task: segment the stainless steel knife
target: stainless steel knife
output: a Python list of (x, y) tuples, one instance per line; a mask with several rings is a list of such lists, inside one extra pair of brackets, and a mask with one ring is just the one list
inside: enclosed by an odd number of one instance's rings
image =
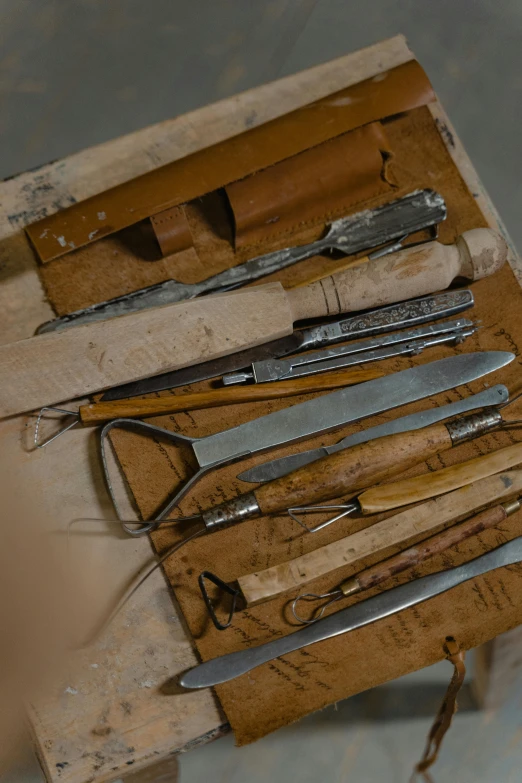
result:
[[(361, 212), (332, 222), (321, 239), (305, 245), (281, 249), (249, 260), (195, 284), (185, 284), (173, 279), (96, 304), (42, 324), (36, 332), (42, 334), (71, 327), (194, 298), (201, 295), (227, 291), (283, 269), (297, 262), (331, 250), (336, 250), (348, 255), (392, 241), (438, 224), (446, 218), (446, 205), (441, 195), (430, 189), (416, 191), (379, 207)], [(402, 246), (400, 241), (389, 250), (394, 250)]]
[(196, 474), (184, 484), (162, 509), (153, 522), (139, 529), (138, 534), (155, 529), (177, 505), (180, 500), (202, 475), (213, 469), (262, 451), (316, 435), (380, 412), (418, 400), (475, 380), (508, 364), (516, 357), (510, 352), (489, 351), (457, 355), (412, 368), (325, 395), (272, 413), (203, 438), (193, 438), (140, 421), (131, 419), (116, 419), (106, 425), (101, 432), (102, 461), (108, 488), (117, 512), (118, 506), (111, 484), (105, 448), (108, 433), (115, 428), (122, 428), (176, 444), (189, 447), (198, 466)]
[(498, 568), (519, 563), (522, 559), (522, 536), (459, 566), (414, 580), (348, 607), (298, 631), (254, 647), (227, 654), (201, 664), (182, 675), (179, 681), (182, 687), (193, 689), (209, 687), (226, 682), (276, 658), (324, 640), (337, 636), (378, 621), (437, 596), (469, 580)]
[(287, 359), (271, 359), (252, 363), (251, 369), (223, 375), (223, 382), (225, 386), (237, 385), (252, 380), (256, 383), (261, 383), (305, 377), (330, 370), (339, 369), (394, 357), (400, 355), (417, 355), (430, 346), (446, 343), (459, 344), (476, 332), (477, 327), (470, 319), (456, 319), (451, 321), (395, 332), (391, 334), (372, 339), (347, 343), (330, 348), (298, 355)]
[(333, 445), (321, 447), (266, 462), (241, 473), (236, 477), (244, 481), (255, 483), (265, 483), (281, 477), (303, 466), (326, 456), (350, 447), (388, 435), (422, 428), (462, 413), (485, 407), (496, 406), (509, 400), (509, 392), (504, 385), (499, 384), (479, 393), (446, 405), (436, 407), (386, 422), (350, 435)]
[(473, 294), (468, 288), (423, 297), (381, 308), (334, 322), (296, 331), (292, 334), (268, 343), (214, 360), (112, 388), (103, 394), (101, 401), (112, 401), (178, 387), (220, 376), (235, 370), (240, 370), (256, 362), (351, 340), (390, 332), (402, 328), (415, 326), (461, 313), (474, 305)]

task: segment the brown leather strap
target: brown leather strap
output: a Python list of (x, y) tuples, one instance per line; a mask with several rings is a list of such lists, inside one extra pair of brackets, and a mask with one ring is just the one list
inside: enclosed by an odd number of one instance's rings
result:
[(440, 708), (428, 735), (424, 752), (420, 761), (416, 765), (410, 783), (414, 783), (418, 775), (427, 783), (433, 783), (433, 779), (427, 770), (436, 762), (442, 741), (451, 724), (453, 717), (457, 710), (457, 696), (463, 684), (466, 672), (465, 661), (465, 651), (460, 649), (458, 642), (452, 637), (447, 637), (444, 646), (446, 658), (454, 667), (453, 675)]
[(193, 246), (193, 240), (186, 214), (183, 206), (176, 206), (163, 211), (155, 215), (151, 216), (151, 223), (160, 247), (163, 256), (168, 256), (177, 253)]

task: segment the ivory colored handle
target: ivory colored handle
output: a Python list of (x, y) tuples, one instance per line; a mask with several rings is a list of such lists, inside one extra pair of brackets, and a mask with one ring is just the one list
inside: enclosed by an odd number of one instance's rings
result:
[(264, 484), (255, 490), (256, 499), (263, 515), (285, 510), (290, 507), (308, 505), (336, 498), (372, 485), (398, 474), (438, 453), (451, 447), (452, 443), (447, 427), (442, 422), (418, 430), (390, 435), (346, 449), (325, 457), (271, 482)]
[(358, 499), (364, 514), (378, 513), (449, 492), (457, 488), (502, 471), (513, 467), (522, 463), (522, 442), (512, 445), (456, 465), (444, 468), (431, 474), (418, 476), (414, 478), (378, 487), (365, 491)]
[[(368, 255), (357, 259), (352, 259), (343, 263), (337, 262), (338, 266), (333, 269), (331, 276), (336, 275), (340, 272), (363, 264), (368, 262)], [(321, 280), (324, 279), (324, 274), (320, 275), (316, 275), (302, 282), (295, 285), (289, 286), (289, 289), (300, 288)], [(335, 265), (333, 261), (332, 266)]]
[(121, 384), (224, 356), (292, 333), (293, 325), (286, 292), (278, 282), (148, 309), (127, 315), (38, 336), (0, 346), (0, 418), (83, 396)]
[(425, 295), (448, 288), (457, 277), (474, 281), (490, 275), (499, 270), (507, 259), (507, 245), (501, 236), (491, 229), (482, 228), (465, 232), (454, 245), (443, 245), (435, 241), (401, 251), (339, 272), (305, 287), (292, 289), (287, 293), (295, 321), (305, 318), (317, 317), (372, 308)]
[(355, 576), (342, 582), (339, 588), (347, 595), (377, 586), (389, 578), (407, 569), (418, 565), (435, 555), (441, 553), (471, 537), (505, 520), (508, 515), (503, 505), (498, 505), (489, 509), (426, 540), (360, 572)]
[(402, 546), (410, 539), (437, 529), (441, 526), (490, 503), (522, 492), (522, 469), (494, 475), (403, 511), (350, 535), (293, 559), (260, 571), (241, 576), (237, 580), (244, 598), (249, 606), (275, 597), (289, 590), (298, 590), (311, 581), (335, 570), (358, 562), (365, 557), (373, 556), (393, 546)]
[(157, 398), (122, 400), (95, 403), (84, 405), (79, 408), (80, 417), (83, 424), (96, 424), (120, 417), (131, 418), (138, 418), (240, 403), (283, 398), (301, 394), (318, 392), (356, 384), (384, 376), (383, 372), (376, 369), (355, 368), (350, 370), (328, 373), (312, 378), (299, 378), (264, 384), (219, 388), (205, 391), (165, 396)]

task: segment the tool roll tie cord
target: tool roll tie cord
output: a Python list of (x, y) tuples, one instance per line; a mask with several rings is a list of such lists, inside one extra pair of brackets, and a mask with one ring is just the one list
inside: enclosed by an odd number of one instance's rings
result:
[(457, 710), (457, 696), (463, 684), (466, 672), (465, 659), (465, 650), (461, 649), (455, 638), (448, 636), (445, 641), (443, 648), (446, 654), (446, 658), (454, 667), (453, 674), (445, 695), (428, 735), (424, 752), (421, 759), (415, 766), (410, 783), (414, 783), (419, 774), (426, 783), (432, 783), (432, 778), (427, 770), (436, 762), (443, 738), (451, 725), (453, 717)]

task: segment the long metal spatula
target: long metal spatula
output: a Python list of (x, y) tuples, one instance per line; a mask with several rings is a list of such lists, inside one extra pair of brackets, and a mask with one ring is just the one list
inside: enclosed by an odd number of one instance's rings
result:
[[(180, 684), (186, 688), (205, 688), (225, 682), (250, 671), (260, 665), (288, 653), (373, 623), (441, 594), (473, 578), (489, 572), (497, 568), (518, 563), (522, 560), (522, 536), (457, 567), (417, 579), (360, 602), (290, 635), (247, 649), (221, 656), (193, 668), (180, 678)], [(347, 654), (349, 654), (349, 638), (347, 644)]]
[[(173, 279), (82, 309), (45, 323), (40, 326), (36, 333), (42, 334), (75, 326), (194, 298), (209, 293), (217, 293), (246, 284), (283, 269), (297, 262), (328, 251), (336, 250), (349, 255), (393, 241), (438, 224), (446, 218), (446, 206), (443, 197), (433, 190), (420, 190), (372, 210), (367, 210), (331, 223), (324, 237), (306, 245), (282, 249), (258, 257), (214, 275), (198, 283), (186, 284)], [(400, 245), (391, 249), (396, 250)]]

